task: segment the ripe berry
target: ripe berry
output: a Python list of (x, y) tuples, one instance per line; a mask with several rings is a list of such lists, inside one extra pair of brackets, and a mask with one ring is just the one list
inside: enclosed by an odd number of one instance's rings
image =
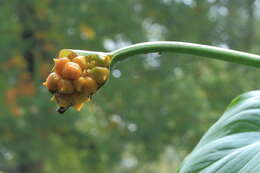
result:
[(82, 72), (82, 71), (79, 65), (73, 62), (68, 62), (64, 67), (61, 74), (63, 78), (72, 80), (76, 80), (77, 79), (81, 76)]
[(68, 62), (70, 62), (70, 60), (68, 58), (64, 57), (63, 58), (55, 59), (54, 58), (55, 64), (55, 71), (59, 74), (61, 74), (63, 70), (63, 69)]
[(57, 90), (57, 86), (59, 82), (61, 79), (59, 75), (57, 73), (53, 72), (50, 74), (49, 75), (46, 80), (47, 81), (42, 84), (44, 85), (48, 88), (50, 92), (55, 92)]
[(84, 90), (84, 92), (90, 93), (94, 93), (97, 89), (97, 84), (93, 78), (87, 76), (86, 78), (85, 76), (85, 81), (83, 86)]
[(84, 56), (78, 56), (74, 58), (73, 57), (72, 62), (73, 62), (77, 63), (81, 68), (82, 70), (86, 68), (86, 60)]
[(61, 79), (58, 83), (57, 88), (59, 93), (64, 94), (70, 94), (74, 92), (74, 88), (71, 81), (65, 79)]
[(73, 85), (75, 89), (77, 92), (81, 92), (83, 89), (84, 84), (86, 81), (84, 77), (82, 77), (78, 78), (78, 79), (73, 81)]

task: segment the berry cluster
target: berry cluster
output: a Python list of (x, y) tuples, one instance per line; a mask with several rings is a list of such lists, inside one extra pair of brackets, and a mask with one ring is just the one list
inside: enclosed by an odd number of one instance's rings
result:
[(59, 55), (58, 59), (54, 59), (55, 65), (52, 73), (50, 73), (43, 85), (47, 87), (50, 92), (54, 95), (52, 99), (59, 105), (58, 112), (62, 113), (66, 111), (69, 107), (73, 106), (76, 110), (80, 110), (83, 106), (85, 102), (90, 101), (90, 96), (98, 90), (108, 79), (109, 73), (110, 56), (94, 54), (83, 56), (79, 54), (75, 51), (67, 50), (62, 50)]

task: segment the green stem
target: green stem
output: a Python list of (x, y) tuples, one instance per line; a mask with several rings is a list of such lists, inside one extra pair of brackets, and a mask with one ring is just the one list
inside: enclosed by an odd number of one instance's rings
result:
[(260, 67), (260, 56), (258, 55), (243, 52), (222, 48), (198, 44), (181, 42), (167, 41), (158, 41), (154, 42), (147, 42), (135, 44), (121, 49), (116, 50), (111, 53), (112, 59), (112, 66), (117, 62), (128, 58), (133, 55), (157, 52), (161, 53), (162, 52), (172, 52), (188, 54), (206, 57), (209, 58), (221, 60), (235, 63), (247, 65), (256, 67)]

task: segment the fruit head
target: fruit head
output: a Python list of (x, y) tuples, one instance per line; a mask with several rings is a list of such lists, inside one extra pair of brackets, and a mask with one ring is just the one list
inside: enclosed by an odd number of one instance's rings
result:
[(110, 56), (106, 56), (95, 54), (82, 55), (82, 51), (78, 50), (74, 51), (72, 50), (64, 49), (59, 52), (58, 58), (54, 59), (55, 63), (54, 69), (49, 75), (43, 85), (54, 95), (52, 99), (57, 103), (59, 107), (58, 112), (62, 113), (66, 111), (69, 107), (73, 106), (78, 111), (82, 108), (85, 102), (89, 102), (91, 97), (107, 80), (110, 72), (109, 67), (111, 59)]

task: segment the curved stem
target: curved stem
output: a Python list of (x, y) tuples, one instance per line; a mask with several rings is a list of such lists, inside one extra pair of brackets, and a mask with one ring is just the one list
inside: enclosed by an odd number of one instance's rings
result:
[(113, 66), (115, 63), (128, 58), (134, 55), (148, 53), (157, 52), (161, 53), (162, 52), (172, 52), (188, 54), (206, 57), (208, 58), (217, 59), (230, 62), (247, 65), (256, 67), (260, 67), (260, 56), (255, 54), (253, 54), (222, 48), (217, 47), (198, 44), (181, 42), (167, 41), (157, 41), (155, 42), (147, 42), (135, 44), (121, 49), (116, 50), (112, 52), (111, 53), (112, 58), (112, 62), (111, 66)]

